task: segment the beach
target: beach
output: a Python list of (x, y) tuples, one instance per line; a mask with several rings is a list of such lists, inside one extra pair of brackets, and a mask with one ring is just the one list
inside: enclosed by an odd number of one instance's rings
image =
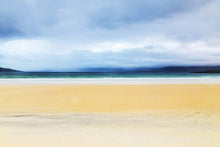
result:
[(216, 146), (220, 146), (220, 84), (219, 79), (209, 79), (110, 79), (73, 80), (65, 79), (48, 80), (38, 79), (0, 80), (0, 146), (99, 146)]

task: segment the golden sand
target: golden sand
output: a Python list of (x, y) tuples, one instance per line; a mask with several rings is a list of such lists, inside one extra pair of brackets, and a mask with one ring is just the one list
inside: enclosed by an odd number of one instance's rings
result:
[(181, 110), (185, 109), (200, 110), (220, 110), (220, 84), (164, 84), (156, 85), (48, 85), (4, 86), (0, 86), (0, 112), (129, 112), (151, 110), (167, 110), (174, 109)]
[(162, 146), (175, 147), (189, 147), (193, 146), (206, 147), (220, 147), (220, 84), (164, 84), (148, 85), (143, 85), (22, 85), (0, 85), (0, 147), (114, 147), (143, 147), (147, 146), (154, 147)]

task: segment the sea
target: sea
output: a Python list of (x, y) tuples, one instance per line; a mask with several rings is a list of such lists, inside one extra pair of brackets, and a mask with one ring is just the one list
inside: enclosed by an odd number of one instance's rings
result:
[(220, 78), (220, 73), (199, 73), (179, 72), (0, 72), (0, 79), (7, 79), (20, 78), (24, 79), (25, 78), (41, 78), (39, 79), (46, 78), (210, 78), (208, 77), (215, 78)]

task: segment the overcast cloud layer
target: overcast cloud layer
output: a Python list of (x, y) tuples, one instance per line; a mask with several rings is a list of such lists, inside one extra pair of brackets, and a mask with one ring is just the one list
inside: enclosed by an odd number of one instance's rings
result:
[(50, 0), (0, 0), (0, 67), (6, 67), (29, 71), (36, 70), (75, 70), (88, 67), (129, 67), (167, 65), (220, 65), (220, 0), (136, 0), (134, 1), (124, 0)]

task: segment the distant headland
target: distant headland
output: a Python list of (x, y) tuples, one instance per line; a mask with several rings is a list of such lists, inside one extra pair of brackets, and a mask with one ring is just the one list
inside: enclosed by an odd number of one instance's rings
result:
[(4, 68), (0, 67), (0, 72), (20, 72), (20, 71), (8, 68)]
[[(220, 66), (167, 66), (163, 67), (134, 67), (130, 68), (112, 67), (90, 68), (83, 68), (79, 70), (75, 71), (77, 70), (58, 71), (52, 71), (54, 70), (48, 71), (33, 71), (36, 72), (40, 72), (44, 73), (51, 72), (77, 72), (81, 73), (79, 72), (98, 73), (115, 73), (113, 72), (126, 73), (138, 72), (142, 73), (146, 72), (147, 73), (168, 72), (172, 72), (179, 73), (177, 72), (195, 73), (220, 73)], [(0, 67), (0, 72), (21, 72), (23, 71), (8, 68), (4, 68)]]

